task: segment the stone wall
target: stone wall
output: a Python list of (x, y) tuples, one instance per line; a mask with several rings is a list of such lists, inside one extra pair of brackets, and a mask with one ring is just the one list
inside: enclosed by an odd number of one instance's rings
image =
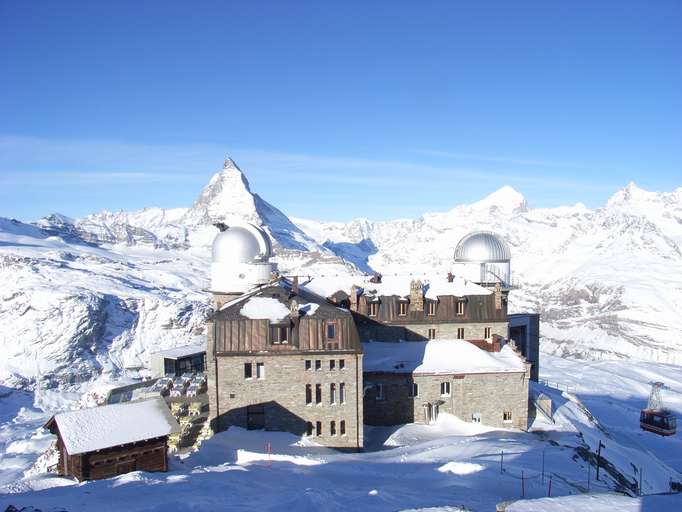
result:
[[(421, 375), (381, 374), (365, 373), (365, 386), (369, 387), (364, 398), (364, 412), (365, 422), (370, 425), (393, 425), (413, 422), (418, 423), (427, 423), (427, 406), (438, 407), (438, 411), (453, 414), (470, 423), (475, 414), (481, 419), (481, 423), (490, 426), (502, 428), (512, 427), (526, 430), (528, 426), (528, 382), (530, 375), (530, 365), (525, 373), (495, 373), (456, 375), (450, 374), (439, 375), (427, 374)], [(441, 395), (441, 386), (443, 382), (450, 382), (450, 396)], [(418, 397), (411, 396), (413, 383), (418, 385)], [(383, 385), (383, 398), (377, 396), (378, 392), (377, 384)], [(507, 422), (504, 418), (504, 411), (511, 412), (511, 420)]]
[(435, 339), (457, 339), (457, 329), (464, 328), (464, 339), (481, 340), (485, 339), (485, 327), (491, 327), (491, 337), (495, 334), (506, 339), (508, 335), (508, 322), (469, 323), (455, 322), (444, 322), (399, 324), (386, 325), (375, 322), (371, 323), (366, 322), (358, 326), (360, 340), (395, 341), (403, 340), (416, 341), (429, 339), (429, 329), (435, 329), (436, 334)]
[[(321, 353), (229, 355), (208, 356), (208, 380), (210, 417), (214, 431), (220, 431), (234, 425), (244, 428), (262, 428), (266, 430), (287, 431), (297, 435), (306, 435), (308, 422), (312, 423), (314, 441), (327, 446), (343, 449), (359, 449), (363, 446), (362, 383), (362, 354), (345, 352)], [(252, 364), (252, 378), (245, 378), (244, 367), (246, 363)], [(335, 384), (336, 404), (330, 403), (330, 384)], [(311, 385), (312, 404), (306, 404), (306, 385)], [(258, 379), (256, 367), (257, 363), (263, 363), (264, 376)], [(316, 387), (319, 383), (321, 387), (321, 404), (316, 404)], [(345, 401), (341, 403), (341, 383), (345, 388)], [(318, 435), (316, 422), (321, 422), (322, 432)], [(345, 421), (345, 434), (341, 434), (341, 421)], [(331, 433), (331, 422), (335, 422), (336, 434)], [(306, 370), (306, 360), (310, 361), (311, 369)], [(334, 369), (330, 369), (330, 361), (334, 361)], [(344, 369), (339, 368), (343, 359)], [(315, 369), (318, 360), (320, 369)]]

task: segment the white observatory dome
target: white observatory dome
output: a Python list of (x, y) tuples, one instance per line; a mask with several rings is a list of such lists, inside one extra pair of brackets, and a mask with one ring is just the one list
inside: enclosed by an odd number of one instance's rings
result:
[(217, 235), (214, 240), (212, 247), (212, 261), (215, 263), (246, 263), (267, 260), (271, 255), (271, 246), (269, 237), (262, 229), (250, 224), (240, 226), (231, 226)]
[(468, 234), (459, 241), (455, 250), (454, 256), (455, 262), (508, 262), (511, 258), (511, 254), (508, 246), (504, 240), (494, 233), (485, 231), (476, 231)]
[(486, 231), (475, 231), (464, 236), (458, 243), (455, 249), (454, 256), (453, 273), (467, 279), (483, 285), (491, 285), (500, 284), (504, 287), (510, 286), (511, 272), (510, 267), (511, 253), (508, 245), (499, 235)]
[(270, 238), (264, 230), (252, 224), (244, 224), (226, 226), (215, 238), (212, 247), (211, 284), (211, 289), (214, 293), (223, 294), (241, 294), (256, 286), (268, 283), (275, 268), (269, 260), (272, 255), (272, 248)]

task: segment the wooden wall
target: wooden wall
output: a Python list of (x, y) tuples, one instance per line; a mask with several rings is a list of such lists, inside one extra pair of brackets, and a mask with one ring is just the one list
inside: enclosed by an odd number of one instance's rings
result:
[[(449, 322), (475, 323), (488, 322), (502, 322), (507, 321), (507, 309), (506, 302), (502, 300), (502, 309), (495, 308), (495, 294), (475, 296), (463, 298), (452, 296), (440, 296), (437, 301), (425, 300), (423, 311), (417, 310), (408, 303), (407, 315), (399, 315), (399, 303), (405, 301), (396, 296), (382, 296), (378, 305), (378, 315), (371, 318), (379, 322), (388, 323), (420, 323)], [(366, 296), (362, 296), (359, 301), (358, 312), (369, 317), (369, 305), (371, 301)], [(436, 315), (428, 315), (428, 302), (436, 302)], [(464, 315), (457, 315), (457, 302), (464, 302)]]
[[(283, 352), (317, 350), (321, 351), (334, 350), (351, 350), (360, 348), (357, 330), (350, 316), (342, 316), (334, 319), (318, 319), (314, 317), (304, 317), (290, 322), (290, 337), (288, 343), (274, 344), (270, 343), (270, 321), (245, 319), (233, 320), (215, 320), (208, 323), (208, 329), (215, 329), (215, 349), (216, 353), (235, 352), (258, 352), (262, 351)], [(328, 323), (334, 323), (336, 327), (336, 342), (332, 345), (328, 345), (326, 337), (326, 328)]]
[(58, 442), (58, 448), (60, 452), (60, 458), (58, 466), (59, 474), (73, 477), (80, 481), (108, 478), (133, 471), (139, 470), (148, 471), (167, 471), (167, 436), (158, 438), (77, 455), (68, 455), (60, 438)]

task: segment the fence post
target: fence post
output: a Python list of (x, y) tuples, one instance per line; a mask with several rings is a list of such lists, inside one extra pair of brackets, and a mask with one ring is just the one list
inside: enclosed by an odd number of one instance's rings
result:
[(588, 459), (588, 472), (587, 487), (587, 491), (590, 492), (590, 488), (591, 472), (591, 465)]
[(522, 469), (521, 476), (521, 497), (524, 498), (525, 496), (525, 485), (524, 472)]
[(639, 480), (639, 495), (641, 496), (643, 495), (642, 484), (642, 468), (640, 465)]
[(552, 478), (552, 475), (550, 475), (549, 480), (548, 488), (548, 492), (547, 496), (550, 497), (551, 497)]
[(544, 485), (545, 469), (545, 452), (543, 448), (542, 453), (542, 485)]
[(503, 467), (504, 457), (504, 452), (502, 449), (501, 453), (500, 466), (500, 473), (503, 473), (504, 471)]

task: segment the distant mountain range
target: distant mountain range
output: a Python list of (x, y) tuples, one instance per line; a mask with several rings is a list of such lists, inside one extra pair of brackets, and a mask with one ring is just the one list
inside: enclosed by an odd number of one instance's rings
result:
[(206, 293), (212, 240), (217, 231), (213, 223), (246, 220), (263, 226), (273, 237), (277, 262), (283, 273), (317, 276), (374, 272), (404, 275), (447, 274), (456, 242), (470, 230), (490, 229), (505, 237), (511, 247), (514, 282), (510, 306), (513, 311), (534, 311), (542, 313), (542, 349), (547, 352), (586, 358), (634, 358), (682, 364), (678, 326), (682, 324), (682, 187), (670, 193), (647, 192), (631, 184), (614, 194), (602, 208), (591, 210), (580, 204), (548, 209), (532, 209), (522, 195), (506, 186), (476, 203), (457, 206), (448, 212), (423, 214), (420, 218), (378, 222), (360, 218), (346, 223), (291, 218), (251, 191), (244, 173), (229, 159), (221, 172), (214, 175), (190, 208), (149, 208), (133, 212), (100, 212), (78, 220), (54, 213), (32, 224), (0, 218), (0, 347), (5, 356), (0, 362), (0, 381), (13, 385), (29, 385), (37, 376), (44, 386), (70, 386), (84, 380), (134, 374), (148, 363), (150, 351), (185, 343), (202, 334), (209, 303)]

